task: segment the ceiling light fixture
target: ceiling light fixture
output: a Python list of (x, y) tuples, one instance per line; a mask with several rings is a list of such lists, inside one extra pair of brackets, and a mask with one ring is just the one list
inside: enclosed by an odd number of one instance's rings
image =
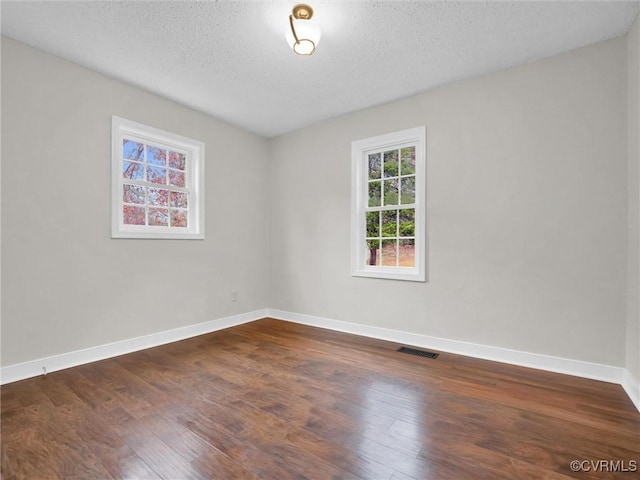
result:
[(299, 4), (294, 7), (292, 13), (289, 17), (290, 28), (286, 34), (287, 41), (295, 53), (299, 55), (312, 55), (315, 51), (321, 35), (321, 31), (320, 27), (311, 21), (313, 14), (313, 10), (310, 6), (303, 4)]

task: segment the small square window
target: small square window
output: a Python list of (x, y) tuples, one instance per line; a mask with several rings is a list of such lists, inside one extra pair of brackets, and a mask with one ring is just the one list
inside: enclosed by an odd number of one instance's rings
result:
[(204, 239), (204, 143), (114, 116), (112, 120), (112, 238), (185, 239)]

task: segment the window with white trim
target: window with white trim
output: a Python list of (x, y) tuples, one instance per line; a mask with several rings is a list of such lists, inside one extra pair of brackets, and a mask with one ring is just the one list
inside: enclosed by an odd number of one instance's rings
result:
[(352, 180), (351, 259), (352, 275), (357, 276), (416, 281), (426, 281), (426, 245), (425, 176), (426, 163), (425, 159), (426, 127), (415, 128), (352, 142)]
[(112, 120), (112, 238), (185, 239), (204, 239), (204, 143), (114, 116)]

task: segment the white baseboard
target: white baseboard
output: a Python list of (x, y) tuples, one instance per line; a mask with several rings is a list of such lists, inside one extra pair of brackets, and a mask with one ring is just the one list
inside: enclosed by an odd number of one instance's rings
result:
[(629, 397), (639, 411), (640, 411), (640, 382), (637, 378), (635, 380), (627, 368), (623, 371), (622, 386)]
[(483, 359), (576, 376), (620, 384), (622, 384), (624, 368), (520, 351), (441, 338), (336, 320), (272, 309), (267, 309), (270, 317), (287, 321), (343, 332), (390, 341), (397, 343), (421, 347)]
[(620, 384), (636, 407), (640, 412), (640, 386), (638, 379), (634, 379), (628, 370), (618, 367), (587, 362), (466, 342), (383, 328), (272, 309), (263, 309), (130, 339), (8, 366), (0, 368), (0, 385), (42, 375), (45, 368), (48, 373), (145, 349), (216, 331), (268, 317), (279, 319), (296, 323), (426, 348), (478, 358)]
[(204, 334), (257, 320), (268, 316), (267, 309), (255, 311), (205, 322), (125, 340), (58, 355), (48, 357), (0, 368), (0, 385), (44, 374), (44, 368), (48, 373), (149, 348)]

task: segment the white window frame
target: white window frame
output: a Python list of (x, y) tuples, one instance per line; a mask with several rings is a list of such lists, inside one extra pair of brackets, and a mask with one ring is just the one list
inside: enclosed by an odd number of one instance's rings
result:
[[(112, 115), (112, 160), (111, 164), (112, 174), (112, 238), (155, 239), (204, 239), (204, 171), (205, 143), (196, 140), (118, 117)], [(130, 225), (123, 223), (123, 184), (130, 182), (122, 177), (123, 157), (123, 142), (125, 138), (148, 144), (163, 146), (186, 155), (186, 166), (185, 170), (186, 182), (183, 190), (187, 192), (189, 197), (187, 220), (187, 227), (182, 228), (166, 226)]]
[[(352, 142), (351, 252), (351, 276), (425, 282), (426, 276), (426, 127), (422, 126), (405, 130), (359, 140)], [(416, 157), (415, 176), (415, 267), (383, 266), (367, 265), (365, 260), (368, 250), (366, 242), (366, 217), (365, 210), (368, 205), (368, 154), (385, 149), (399, 149), (408, 146), (415, 146)]]

